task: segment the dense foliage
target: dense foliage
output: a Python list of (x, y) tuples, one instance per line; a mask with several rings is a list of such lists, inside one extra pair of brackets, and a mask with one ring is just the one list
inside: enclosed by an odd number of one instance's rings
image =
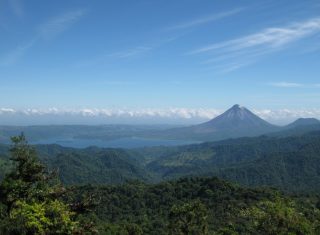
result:
[[(92, 192), (99, 201), (94, 213), (101, 234), (155, 234), (159, 235), (166, 234), (198, 235), (211, 234), (319, 234), (320, 211), (316, 208), (315, 203), (309, 200), (304, 200), (304, 204), (298, 203), (293, 199), (285, 196), (276, 191), (268, 189), (253, 189), (245, 188), (214, 178), (185, 178), (175, 181), (170, 181), (157, 184), (147, 184), (136, 182), (132, 182), (122, 185), (97, 187), (89, 186), (77, 188), (73, 193), (81, 195), (86, 192)], [(138, 231), (134, 233), (127, 232), (127, 228), (134, 228)]]
[[(277, 191), (265, 188), (257, 189), (246, 188), (214, 178), (203, 178), (193, 177), (153, 184), (148, 184), (137, 181), (131, 181), (124, 184), (97, 186), (75, 186), (64, 188), (58, 181), (55, 172), (49, 172), (38, 159), (34, 148), (29, 146), (23, 135), (12, 138), (14, 144), (11, 150), (11, 162), (9, 173), (5, 176), (0, 185), (0, 234), (26, 234), (100, 234), (113, 235), (170, 234), (174, 235), (251, 234), (290, 234), (294, 235), (307, 234), (313, 235), (320, 233), (320, 203), (317, 197), (295, 198), (289, 197)], [(49, 162), (48, 158), (54, 153), (59, 155), (61, 151), (67, 154), (74, 154), (72, 149), (49, 148), (43, 145), (39, 149), (43, 156), (43, 161)], [(100, 153), (99, 149), (78, 150)], [(111, 155), (121, 150), (104, 150)], [(214, 146), (228, 146), (229, 142), (223, 142)], [(97, 155), (108, 159), (108, 155)], [(238, 140), (239, 144), (245, 140)]]
[[(68, 185), (81, 184), (115, 184), (124, 182), (130, 180), (138, 179), (144, 181), (148, 180), (148, 174), (137, 161), (130, 157), (128, 153), (124, 150), (118, 149), (102, 149), (93, 147), (82, 150), (70, 149), (64, 152), (65, 148), (55, 145), (53, 146), (39, 146), (38, 150), (42, 157), (43, 162), (52, 169), (59, 169), (58, 175), (63, 182)], [(53, 158), (51, 152), (55, 152)]]
[(5, 177), (0, 185), (0, 234), (8, 235), (49, 234), (80, 234), (86, 231), (76, 220), (76, 212), (72, 211), (69, 205), (62, 200), (62, 196), (65, 192), (64, 188), (55, 177), (53, 172), (48, 172), (43, 164), (37, 158), (35, 150), (29, 146), (24, 136), (12, 137), (13, 145), (11, 149), (11, 159), (14, 163), (11, 171)]
[(184, 176), (216, 176), (246, 185), (251, 186), (272, 186), (283, 190), (299, 192), (320, 192), (320, 131), (301, 135), (282, 138), (265, 136), (250, 138), (243, 138), (218, 142), (208, 143), (171, 148), (154, 149), (156, 158), (151, 159), (152, 153), (148, 153), (148, 162), (146, 166), (149, 171), (154, 173), (159, 179), (172, 179)]
[[(126, 182), (126, 181), (135, 179), (145, 181), (152, 178), (148, 173), (141, 165), (138, 161), (131, 157), (127, 151), (119, 149), (104, 149), (93, 147), (85, 149), (77, 149), (62, 147), (58, 145), (38, 145), (36, 148), (39, 155), (39, 158), (49, 169), (56, 170), (59, 177), (62, 182), (69, 185), (80, 184), (114, 184)], [(6, 152), (7, 147), (4, 146), (0, 147), (0, 169), (4, 169), (0, 174), (0, 179), (4, 177), (4, 172), (7, 171), (10, 166), (10, 162)], [(3, 152), (1, 155), (1, 148)]]

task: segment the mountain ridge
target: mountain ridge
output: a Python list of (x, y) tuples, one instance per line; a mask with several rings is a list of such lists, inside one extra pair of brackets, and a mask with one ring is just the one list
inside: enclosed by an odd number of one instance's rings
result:
[(314, 118), (299, 118), (297, 119), (291, 123), (290, 123), (283, 128), (294, 128), (300, 126), (316, 125), (320, 124), (320, 121), (318, 119)]
[(50, 144), (52, 140), (57, 139), (59, 142), (71, 140), (91, 140), (106, 141), (115, 140), (123, 138), (140, 138), (164, 140), (176, 140), (200, 142), (207, 141), (218, 141), (233, 138), (246, 137), (250, 137), (262, 135), (278, 135), (278, 132), (288, 131), (288, 134), (282, 133), (281, 134), (289, 135), (294, 132), (306, 133), (305, 130), (310, 131), (314, 129), (320, 129), (320, 121), (314, 118), (300, 118), (285, 126), (279, 126), (272, 124), (258, 116), (245, 107), (236, 104), (220, 115), (206, 122), (190, 126), (171, 127), (123, 125), (95, 125), (91, 126), (85, 125), (57, 125), (35, 126), (0, 126), (0, 142), (5, 143), (10, 143), (10, 137), (24, 132), (30, 142), (37, 144), (46, 143)]
[(190, 139), (206, 141), (216, 141), (231, 138), (246, 137), (262, 135), (263, 134), (276, 131), (280, 129), (280, 127), (269, 123), (258, 116), (246, 108), (239, 105), (240, 104), (235, 104), (230, 108), (220, 115), (204, 123), (187, 127), (174, 128), (160, 132), (160, 136), (168, 138), (177, 139)]

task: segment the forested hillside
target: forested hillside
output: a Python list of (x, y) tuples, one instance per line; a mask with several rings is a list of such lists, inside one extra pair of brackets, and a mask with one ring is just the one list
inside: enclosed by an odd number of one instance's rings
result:
[(315, 205), (317, 200), (304, 199), (302, 203), (296, 199), (289, 198), (276, 191), (267, 189), (253, 189), (245, 188), (214, 178), (185, 178), (179, 180), (150, 185), (137, 182), (133, 182), (117, 186), (91, 187), (81, 187), (72, 192), (76, 195), (81, 195), (89, 192), (93, 194), (98, 201), (98, 205), (92, 214), (96, 216), (97, 225), (102, 234), (153, 234), (157, 235), (174, 234), (195, 234), (199, 235), (210, 234), (258, 234), (279, 234), (317, 234), (320, 214)]
[[(141, 182), (129, 175), (126, 183), (113, 185), (98, 181), (93, 181), (98, 178), (98, 171), (106, 179), (115, 173), (125, 175), (129, 169), (143, 179), (146, 175), (135, 170), (126, 160), (135, 164), (136, 160), (123, 150), (91, 148), (81, 150), (67, 149), (56, 146), (38, 146), (38, 151), (42, 156), (42, 162), (46, 162), (59, 171), (47, 170), (45, 166), (38, 161), (37, 154), (33, 148), (28, 145), (23, 136), (13, 138), (14, 143), (8, 158), (7, 147), (3, 146), (1, 152), (7, 154), (1, 160), (11, 167), (5, 168), (9, 172), (0, 183), (0, 232), (5, 235), (52, 234), (104, 234), (108, 235), (175, 234), (187, 235), (192, 234), (202, 235), (221, 234), (295, 234), (319, 234), (320, 220), (319, 199), (316, 195), (310, 196), (291, 196), (269, 188), (248, 188), (224, 181), (214, 177), (191, 177), (154, 184)], [(287, 154), (284, 150), (289, 148), (295, 151), (299, 150), (303, 153), (309, 154), (313, 151), (318, 151), (318, 133), (312, 133), (299, 139), (293, 137), (290, 144), (285, 147), (278, 144), (275, 152)], [(261, 137), (261, 139), (243, 139), (207, 144), (207, 148), (218, 149), (229, 154), (225, 149), (229, 149), (234, 144), (234, 150), (242, 147), (274, 142), (262, 141), (270, 137)], [(66, 187), (60, 184), (57, 175), (62, 179), (75, 180)], [(268, 145), (262, 145), (255, 153), (265, 153)], [(80, 183), (86, 183), (92, 181), (92, 185), (82, 186), (73, 185)], [(233, 161), (246, 161), (247, 158), (239, 158)], [(95, 174), (89, 176), (91, 166)], [(194, 150), (195, 146), (188, 146), (189, 150)], [(119, 183), (124, 179), (118, 181), (114, 180), (110, 183)], [(216, 162), (223, 166), (227, 162)], [(55, 168), (54, 164), (61, 163), (59, 167)], [(316, 179), (312, 183), (317, 187)], [(293, 148), (293, 142), (297, 149)]]
[[(50, 170), (56, 170), (60, 179), (64, 184), (71, 185), (96, 184), (117, 184), (125, 182), (129, 180), (135, 180), (148, 181), (152, 179), (148, 172), (144, 169), (138, 161), (131, 157), (129, 155), (125, 150), (119, 149), (103, 149), (94, 147), (83, 149), (77, 149), (62, 147), (58, 145), (37, 145), (36, 148), (40, 159)], [(2, 155), (0, 155), (0, 167), (6, 169), (10, 166), (7, 146), (2, 146)], [(1, 172), (0, 177), (4, 177), (4, 171)]]
[[(79, 185), (88, 183), (97, 185), (104, 184), (117, 184), (132, 180), (139, 180), (145, 182), (158, 182), (170, 179), (175, 179), (186, 176), (215, 176), (248, 186), (270, 186), (293, 192), (320, 192), (320, 131), (315, 131), (306, 134), (302, 134), (286, 137), (271, 137), (267, 136), (233, 139), (222, 141), (176, 147), (155, 147), (130, 150), (120, 149), (105, 149), (93, 147), (82, 149), (65, 148), (58, 145), (36, 145), (41, 161), (51, 169), (55, 169), (63, 183), (69, 185), (74, 184)], [(0, 164), (1, 172), (0, 177), (3, 177), (4, 173), (10, 166), (7, 153), (8, 147), (3, 145), (0, 149)]]
[(157, 158), (152, 160), (148, 160), (147, 168), (161, 179), (171, 179), (188, 175), (192, 176), (203, 175), (211, 176), (213, 175), (249, 186), (262, 186), (260, 185), (273, 186), (282, 189), (292, 191), (320, 191), (320, 132), (313, 132), (308, 134), (282, 138), (264, 136), (252, 138), (243, 138), (219, 142), (173, 148), (168, 149), (168, 151), (155, 149)]

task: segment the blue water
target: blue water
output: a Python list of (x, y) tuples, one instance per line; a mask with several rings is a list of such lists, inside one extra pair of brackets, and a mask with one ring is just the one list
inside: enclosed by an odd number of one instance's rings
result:
[(122, 138), (114, 140), (110, 140), (88, 139), (65, 139), (53, 138), (34, 142), (31, 144), (57, 144), (66, 147), (81, 148), (85, 148), (90, 146), (94, 146), (106, 148), (138, 148), (142, 147), (163, 146), (174, 146), (192, 144), (197, 143), (201, 143), (196, 141), (173, 140), (155, 139), (150, 139), (134, 137), (128, 137), (126, 138)]

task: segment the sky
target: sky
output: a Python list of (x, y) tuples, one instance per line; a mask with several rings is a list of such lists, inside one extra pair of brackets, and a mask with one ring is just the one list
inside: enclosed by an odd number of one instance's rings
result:
[(237, 103), (247, 107), (262, 117), (274, 123), (283, 123), (291, 121), (298, 117), (320, 117), (320, 0), (267, 0), (263, 1), (247, 0), (105, 0), (67, 0), (0, 0), (0, 124), (98, 123), (194, 123), (210, 119)]

